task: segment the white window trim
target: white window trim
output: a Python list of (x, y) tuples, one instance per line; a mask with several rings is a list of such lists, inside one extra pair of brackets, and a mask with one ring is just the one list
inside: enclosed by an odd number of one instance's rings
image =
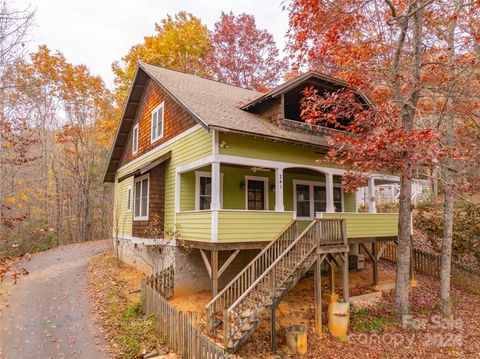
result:
[(132, 212), (133, 204), (134, 199), (132, 195), (133, 193), (133, 189), (132, 185), (129, 185), (127, 188), (127, 198), (126, 211), (128, 212)]
[[(212, 209), (201, 210), (199, 209), (200, 203), (200, 178), (203, 177), (207, 177), (211, 178), (211, 172), (199, 171), (195, 171), (195, 177), (196, 175), (195, 184), (195, 210), (198, 211), (208, 211)], [(221, 173), (220, 190), (220, 201), (221, 207), (223, 210), (223, 181), (224, 175), (225, 174)]]
[[(138, 152), (139, 144), (138, 139), (139, 141), (139, 125), (138, 123), (133, 127), (132, 134), (132, 154), (136, 154)], [(134, 145), (136, 139), (136, 149)], [(136, 136), (135, 134), (136, 132)]]
[[(146, 174), (135, 178), (134, 184), (134, 188), (133, 193), (134, 193), (133, 198), (133, 202), (134, 220), (137, 221), (144, 221), (149, 219), (149, 207), (150, 187), (150, 174), (148, 173)], [(135, 193), (136, 183), (144, 180), (147, 179), (148, 181), (148, 191), (147, 202), (146, 206), (147, 206), (146, 216), (135, 216), (135, 197), (136, 199)], [(142, 194), (141, 192), (140, 199), (140, 207), (142, 202), (142, 200), (141, 202)], [(139, 213), (141, 213), (141, 206), (140, 209)], [(142, 188), (142, 186), (139, 187)]]
[[(154, 108), (151, 112), (151, 144), (152, 144), (157, 141), (163, 137), (164, 137), (164, 119), (165, 115), (164, 102), (161, 103), (161, 104)], [(162, 109), (161, 128), (161, 134), (158, 136), (154, 138), (153, 135), (153, 116), (160, 108)], [(158, 126), (158, 115), (157, 117), (157, 128)]]
[[(293, 180), (293, 197), (294, 209), (295, 217), (300, 220), (309, 220), (315, 218), (314, 206), (313, 195), (314, 197), (313, 190), (313, 186), (319, 186), (326, 187), (326, 183), (324, 182), (309, 181), (301, 180)], [(311, 213), (310, 217), (297, 217), (296, 212), (297, 214), (297, 202), (296, 191), (297, 193), (296, 186), (299, 185), (309, 185), (309, 191), (310, 213)], [(342, 214), (344, 211), (344, 191), (342, 185), (334, 183), (333, 186), (335, 188), (341, 188), (341, 206)]]
[(264, 183), (264, 194), (265, 192), (264, 199), (264, 211), (268, 211), (269, 209), (269, 179), (268, 177), (252, 176), (245, 176), (245, 210), (249, 211), (248, 206), (248, 181), (250, 180), (259, 181), (263, 181)]

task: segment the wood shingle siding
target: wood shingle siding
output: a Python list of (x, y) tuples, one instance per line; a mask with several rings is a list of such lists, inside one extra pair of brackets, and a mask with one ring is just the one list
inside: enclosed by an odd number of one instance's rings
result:
[[(148, 80), (143, 96), (142, 96), (132, 128), (138, 123), (139, 125), (139, 138), (138, 151), (134, 156), (132, 153), (132, 132), (131, 130), (121, 159), (120, 166), (124, 165), (180, 134), (190, 128), (196, 125), (196, 121), (184, 110), (153, 81)], [(163, 137), (151, 144), (151, 113), (160, 103), (164, 102), (164, 132)]]
[[(182, 134), (182, 137), (175, 141), (168, 144), (161, 148), (146, 155), (136, 162), (131, 162), (123, 167), (117, 174), (117, 178), (120, 178), (126, 174), (140, 168), (171, 151), (171, 159), (164, 163), (165, 169), (165, 196), (164, 219), (164, 230), (173, 230), (174, 218), (175, 186), (175, 169), (179, 166), (199, 159), (208, 156), (212, 153), (212, 140), (211, 133), (197, 125), (196, 127), (189, 129), (190, 133)], [(126, 207), (119, 207), (118, 215), (126, 224), (120, 227), (119, 235), (132, 235), (132, 225), (133, 213), (124, 211)], [(126, 190), (116, 192), (115, 199), (120, 203), (126, 203)], [(122, 188), (129, 180), (133, 185), (133, 177), (130, 177), (119, 183), (116, 183), (116, 188), (120, 186)]]
[(151, 169), (149, 180), (149, 219), (144, 221), (135, 220), (133, 221), (132, 232), (134, 237), (151, 238), (163, 238), (165, 211), (165, 162)]

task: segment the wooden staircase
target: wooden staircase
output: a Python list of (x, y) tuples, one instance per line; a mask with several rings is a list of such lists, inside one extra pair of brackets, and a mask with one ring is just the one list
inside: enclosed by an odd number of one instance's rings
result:
[(210, 334), (215, 334), (216, 328), (223, 322), (223, 338), (225, 348), (230, 352), (235, 352), (246, 339), (254, 332), (261, 321), (270, 315), (271, 311), (308, 271), (320, 254), (325, 253), (343, 252), (348, 251), (344, 219), (316, 219), (298, 236), (296, 236), (297, 225), (294, 221), (278, 238), (267, 246), (254, 260), (207, 305), (207, 313)]
[(231, 306), (253, 283), (274, 261), (298, 236), (298, 224), (296, 220), (293, 220), (274, 241), (270, 242), (239, 274), (212, 299), (206, 306), (207, 318), (207, 330), (210, 335), (214, 335), (218, 327), (222, 322), (223, 316), (223, 312)]

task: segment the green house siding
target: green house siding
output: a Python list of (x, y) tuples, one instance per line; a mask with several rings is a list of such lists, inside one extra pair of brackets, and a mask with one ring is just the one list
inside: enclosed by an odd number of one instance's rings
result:
[(226, 210), (219, 211), (218, 218), (219, 227), (218, 228), (218, 240), (221, 242), (245, 242), (270, 241), (276, 238), (289, 224), (293, 219), (293, 213), (289, 212), (273, 212), (251, 211), (231, 211)]
[[(245, 189), (241, 188), (240, 183), (245, 184), (245, 176), (258, 177), (268, 177), (268, 210), (275, 210), (275, 193), (272, 189), (275, 183), (275, 174), (274, 170), (264, 172), (260, 171), (254, 172), (246, 168), (236, 167), (221, 165), (221, 170), (223, 186), (223, 209), (230, 209), (243, 210), (246, 208), (245, 197)], [(205, 167), (192, 171), (181, 174), (181, 194), (180, 205), (181, 211), (190, 211), (195, 209), (195, 172), (198, 171), (211, 173), (211, 166), (205, 166)], [(286, 171), (284, 174), (284, 207), (285, 211), (293, 211), (294, 207), (293, 180), (299, 180), (325, 183), (325, 176), (320, 173), (313, 175), (290, 173)], [(347, 212), (356, 212), (355, 194), (353, 193), (344, 192), (344, 210)], [(342, 179), (338, 176), (334, 176), (334, 183), (339, 184)]]
[(347, 192), (345, 191), (343, 192), (344, 198), (344, 212), (356, 212), (357, 210), (356, 200), (355, 193), (351, 192)]
[(179, 240), (186, 240), (206, 242), (211, 242), (211, 218), (212, 214), (211, 211), (198, 211), (196, 212), (185, 212), (177, 213), (177, 230), (179, 234)]
[[(165, 179), (165, 229), (169, 230), (173, 229), (174, 217), (175, 195), (175, 179), (176, 167), (208, 156), (212, 154), (212, 134), (203, 128), (197, 128), (197, 129), (174, 142), (153, 153), (148, 154), (139, 161), (131, 163), (123, 167), (117, 174), (117, 178), (122, 176), (149, 163), (159, 157), (171, 151), (171, 158), (166, 162)], [(124, 202), (127, 196), (118, 190), (115, 195), (116, 200), (123, 201), (117, 197), (122, 196)], [(122, 189), (127, 179), (120, 183), (116, 182), (115, 189), (120, 185)], [(126, 215), (124, 210), (120, 208), (120, 218)], [(127, 232), (123, 233), (130, 235), (132, 231), (128, 232), (128, 226), (126, 226)], [(195, 198), (192, 192), (190, 201)], [(187, 201), (189, 196), (183, 196)]]
[[(303, 146), (259, 138), (230, 133), (220, 133), (219, 139), (227, 144), (220, 150), (220, 154), (243, 157), (253, 158), (266, 160), (286, 162), (294, 164), (299, 164), (303, 165), (318, 166), (317, 160), (321, 159), (322, 155), (316, 153), (316, 150)], [(322, 163), (321, 166), (326, 167), (338, 167), (331, 163)]]
[(132, 191), (131, 200), (132, 211), (127, 211), (128, 192), (128, 188), (131, 186), (133, 192), (133, 181), (133, 177), (130, 177), (119, 183), (115, 180), (114, 193), (115, 201), (114, 199), (113, 220), (113, 235), (121, 237), (122, 236), (132, 236), (133, 197), (133, 193)]
[(391, 236), (398, 236), (398, 214), (392, 213), (387, 214), (385, 213), (378, 214), (356, 213), (323, 213), (321, 218), (341, 218), (346, 219), (347, 235), (348, 238), (386, 237)]

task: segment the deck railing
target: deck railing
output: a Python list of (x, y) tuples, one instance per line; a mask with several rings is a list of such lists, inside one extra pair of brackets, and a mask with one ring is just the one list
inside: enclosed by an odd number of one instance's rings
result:
[(347, 245), (346, 226), (346, 221), (343, 219), (322, 219), (318, 221), (319, 239), (319, 246), (343, 245)]
[(298, 226), (297, 221), (293, 220), (289, 224), (285, 230), (273, 241), (268, 244), (236, 277), (213, 298), (206, 306), (207, 318), (207, 330), (211, 335), (214, 329), (217, 325), (216, 314), (221, 313), (226, 309), (253, 284), (260, 274), (264, 272), (283, 251), (297, 238), (298, 230)]

